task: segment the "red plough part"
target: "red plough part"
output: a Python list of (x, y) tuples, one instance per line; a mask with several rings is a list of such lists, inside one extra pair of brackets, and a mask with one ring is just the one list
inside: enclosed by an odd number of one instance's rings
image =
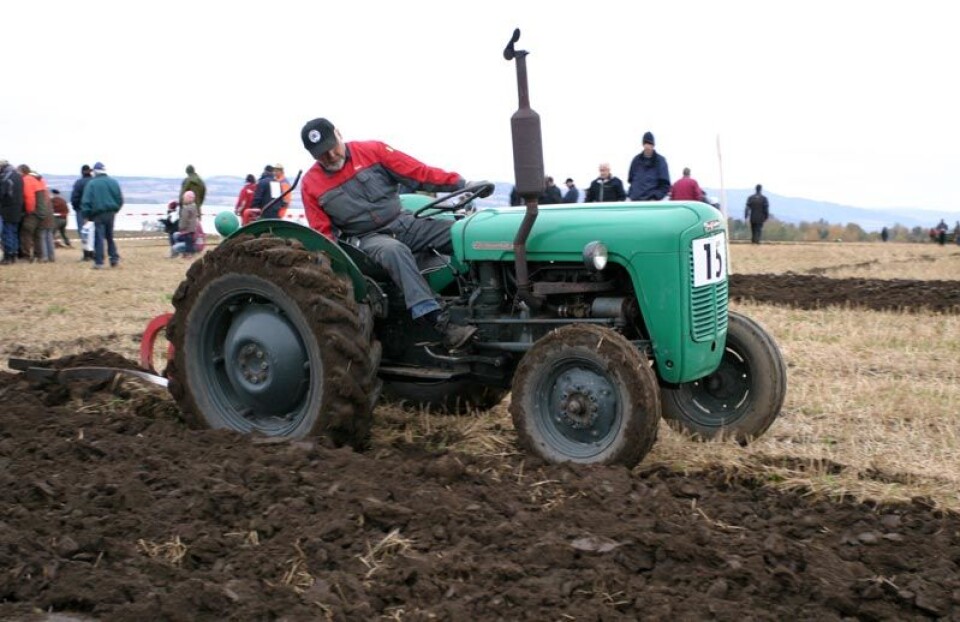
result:
[[(140, 347), (140, 364), (142, 368), (156, 374), (158, 373), (154, 366), (153, 361), (155, 344), (158, 334), (166, 329), (169, 320), (173, 317), (173, 313), (167, 313), (155, 317), (150, 321), (143, 334)], [(174, 354), (174, 349), (172, 343), (168, 343), (167, 352), (167, 360), (173, 359)]]

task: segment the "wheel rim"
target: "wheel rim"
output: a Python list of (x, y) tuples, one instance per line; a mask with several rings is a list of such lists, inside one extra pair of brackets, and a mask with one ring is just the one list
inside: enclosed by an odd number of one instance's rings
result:
[(617, 385), (602, 368), (594, 362), (583, 359), (571, 360), (553, 366), (545, 375), (536, 392), (542, 397), (535, 407), (537, 423), (542, 435), (555, 450), (575, 459), (585, 459), (600, 453), (613, 442), (622, 424), (623, 419)]
[(195, 371), (209, 389), (209, 397), (229, 428), (244, 431), (257, 430), (269, 435), (287, 435), (298, 426), (306, 415), (309, 398), (311, 367), (320, 364), (319, 360), (312, 363), (300, 329), (287, 312), (264, 296), (247, 292), (229, 295), (215, 306), (202, 325)]
[(701, 379), (683, 385), (687, 400), (692, 406), (687, 413), (694, 424), (706, 427), (718, 428), (731, 425), (744, 415), (750, 394), (751, 382), (751, 371), (746, 359), (734, 350), (727, 347), (720, 365), (715, 372)]

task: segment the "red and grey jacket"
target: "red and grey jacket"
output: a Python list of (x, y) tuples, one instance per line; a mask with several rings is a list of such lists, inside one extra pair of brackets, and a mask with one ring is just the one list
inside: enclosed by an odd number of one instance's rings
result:
[(466, 181), (458, 174), (431, 167), (379, 141), (354, 141), (346, 143), (346, 162), (341, 170), (329, 174), (316, 162), (307, 172), (303, 179), (302, 196), (305, 212), (309, 225), (330, 238), (334, 237), (334, 227), (342, 237), (358, 236), (383, 229), (397, 218), (402, 212), (398, 191), (398, 183), (415, 190), (450, 192), (464, 187)]

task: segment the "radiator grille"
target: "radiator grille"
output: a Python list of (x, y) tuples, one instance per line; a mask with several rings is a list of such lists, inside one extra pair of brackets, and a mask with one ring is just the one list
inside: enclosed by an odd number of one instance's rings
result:
[(728, 282), (726, 278), (722, 282), (703, 286), (698, 288), (693, 288), (693, 258), (691, 257), (689, 269), (691, 288), (691, 317), (692, 339), (698, 342), (707, 341), (713, 339), (727, 327), (728, 303)]

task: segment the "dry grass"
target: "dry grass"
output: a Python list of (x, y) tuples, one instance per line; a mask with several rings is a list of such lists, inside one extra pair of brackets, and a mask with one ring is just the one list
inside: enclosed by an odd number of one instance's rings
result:
[[(835, 309), (803, 311), (760, 305), (739, 304), (734, 307), (764, 324), (776, 338), (788, 362), (788, 393), (783, 415), (766, 436), (745, 449), (730, 443), (695, 443), (662, 426), (659, 441), (645, 463), (663, 462), (678, 469), (693, 470), (720, 464), (745, 471), (778, 486), (799, 487), (829, 495), (894, 501), (925, 495), (945, 506), (960, 509), (960, 381), (960, 317)], [(122, 268), (95, 272), (76, 259), (78, 252), (62, 253), (57, 264), (0, 267), (0, 368), (5, 369), (8, 356), (45, 357), (76, 353), (103, 346), (136, 361), (140, 334), (152, 316), (172, 310), (169, 299), (188, 267), (185, 261), (166, 259), (166, 243), (162, 241), (120, 241)], [(960, 249), (929, 244), (735, 244), (731, 249), (733, 269), (742, 273), (821, 270), (830, 277), (957, 279), (960, 274)], [(373, 443), (379, 446), (415, 443), (496, 457), (517, 453), (506, 402), (488, 412), (464, 417), (439, 416), (387, 407), (378, 409)], [(560, 502), (550, 485), (536, 485), (535, 475), (505, 469), (495, 475), (526, 481), (545, 506)]]
[(179, 536), (175, 535), (171, 540), (161, 543), (157, 543), (143, 539), (137, 540), (137, 548), (146, 555), (153, 559), (159, 559), (173, 566), (181, 566), (188, 550), (187, 546), (182, 543)]
[(760, 245), (736, 244), (731, 246), (731, 264), (734, 272), (746, 274), (763, 273), (820, 273), (833, 278), (853, 278), (947, 280), (960, 279), (960, 246), (953, 245), (890, 243), (765, 243)]

